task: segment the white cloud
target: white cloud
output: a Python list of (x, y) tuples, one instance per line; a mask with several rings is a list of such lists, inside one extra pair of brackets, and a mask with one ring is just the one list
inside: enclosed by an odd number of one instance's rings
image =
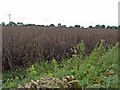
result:
[[(92, 25), (99, 24), (113, 25), (117, 25), (118, 21), (118, 1), (120, 0), (1, 0), (0, 11), (0, 22), (4, 21), (7, 22), (8, 22), (8, 15), (6, 14), (11, 13), (12, 15), (12, 20), (16, 22), (18, 21), (22, 21), (26, 23), (46, 24), (54, 23), (55, 24), (60, 23), (68, 25), (72, 25), (79, 24), (84, 26), (88, 26), (92, 24)], [(26, 18), (23, 18), (24, 17)]]

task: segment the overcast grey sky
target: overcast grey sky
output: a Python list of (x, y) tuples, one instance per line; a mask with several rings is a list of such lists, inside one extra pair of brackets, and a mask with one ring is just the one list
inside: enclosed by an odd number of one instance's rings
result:
[(53, 24), (57, 25), (59, 23), (63, 24), (61, 25), (73, 26), (77, 24), (82, 26), (86, 26), (99, 24), (112, 25), (118, 25), (118, 1), (120, 0), (0, 0), (0, 22), (4, 22), (8, 23), (9, 19), (8, 18), (8, 14), (12, 14), (11, 19), (13, 20), (11, 21), (18, 22), (31, 23), (48, 25), (53, 23)]

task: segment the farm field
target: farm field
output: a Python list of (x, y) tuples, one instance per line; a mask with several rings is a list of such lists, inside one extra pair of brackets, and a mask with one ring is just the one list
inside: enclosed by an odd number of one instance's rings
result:
[[(118, 65), (117, 67), (118, 61), (118, 30), (106, 29), (100, 29), (92, 28), (92, 29), (65, 27), (50, 27), (30, 26), (4, 26), (3, 29), (3, 56), (2, 60), (3, 78), (3, 87), (6, 88), (15, 88), (19, 87), (23, 88), (25, 84), (31, 81), (35, 84), (35, 80), (39, 80), (46, 77), (56, 78), (61, 81), (62, 85), (52, 85), (53, 87), (49, 86), (47, 87), (55, 88), (59, 87), (60, 88), (91, 88), (96, 87), (96, 88), (100, 87), (105, 88), (118, 88)], [(60, 79), (63, 78), (63, 80), (66, 76), (68, 78), (72, 77), (73, 81), (72, 80), (68, 82), (66, 84)], [(36, 88), (33, 84), (32, 88)]]

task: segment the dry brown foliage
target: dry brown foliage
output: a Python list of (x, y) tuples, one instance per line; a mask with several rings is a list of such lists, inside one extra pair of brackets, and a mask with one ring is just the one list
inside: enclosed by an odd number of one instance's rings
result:
[(3, 52), (2, 62), (3, 66), (3, 71), (5, 70), (14, 69), (20, 67), (26, 67), (37, 61), (43, 60), (47, 60), (49, 61), (53, 58), (60, 61), (63, 58), (69, 58), (73, 53), (70, 48), (71, 48), (76, 45), (76, 44), (82, 40), (83, 40), (86, 46), (86, 52), (87, 54), (91, 52), (91, 51), (94, 47), (96, 43), (103, 39), (108, 43), (115, 44), (118, 39), (118, 30), (100, 29), (91, 29), (77, 28), (53, 27), (49, 27), (31, 26), (4, 26), (3, 29)]

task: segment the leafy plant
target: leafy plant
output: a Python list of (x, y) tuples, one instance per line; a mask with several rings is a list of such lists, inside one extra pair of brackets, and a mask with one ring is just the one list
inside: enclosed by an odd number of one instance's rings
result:
[[(65, 76), (69, 76), (73, 75), (76, 79), (77, 80), (79, 80), (79, 85), (83, 88), (118, 88), (118, 59), (119, 61), (118, 54), (118, 48), (119, 44), (118, 43), (114, 46), (111, 47), (106, 50), (105, 49), (104, 45), (104, 41), (100, 41), (102, 42), (97, 44), (90, 56), (86, 55), (84, 55), (85, 46), (84, 46), (83, 42), (79, 43), (75, 48), (76, 52), (70, 59), (66, 59), (66, 57), (60, 64), (54, 59), (50, 62), (43, 62), (41, 61), (34, 64), (29, 67), (29, 68), (21, 70), (14, 71), (10, 71), (3, 74), (3, 88), (14, 88), (18, 86), (18, 84), (24, 84), (31, 81), (32, 80), (40, 80), (40, 78), (50, 77), (54, 78), (52, 77), (60, 78), (60, 79)], [(74, 83), (77, 81), (72, 81), (67, 84), (73, 85), (70, 83)], [(74, 84), (76, 88), (78, 83), (76, 84)], [(80, 65), (78, 66), (78, 62), (79, 62)], [(78, 61), (78, 60), (83, 61), (81, 62)], [(79, 69), (75, 69), (77, 68), (80, 68)]]

